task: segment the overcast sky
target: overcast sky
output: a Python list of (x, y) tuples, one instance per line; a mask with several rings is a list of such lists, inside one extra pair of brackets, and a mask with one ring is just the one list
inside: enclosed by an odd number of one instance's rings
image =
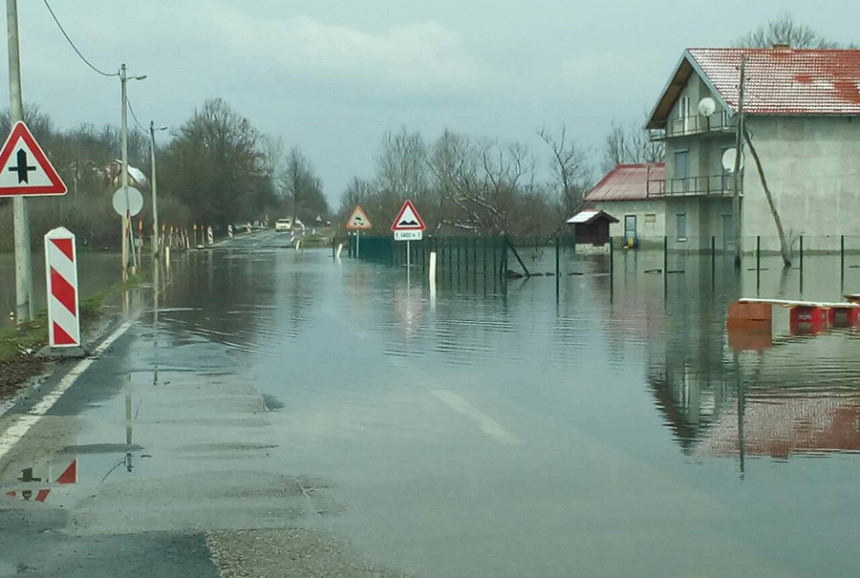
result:
[[(282, 137), (285, 146), (299, 146), (316, 167), (334, 204), (352, 176), (372, 177), (377, 146), (384, 131), (406, 126), (432, 140), (446, 127), (465, 134), (526, 142), (535, 153), (545, 154), (534, 132), (539, 127), (557, 128), (564, 124), (583, 144), (593, 148), (596, 167), (602, 140), (613, 119), (628, 123), (639, 119), (653, 104), (685, 47), (724, 46), (784, 10), (832, 40), (857, 42), (860, 2), (835, 1), (667, 0), (646, 3), (632, 0), (532, 0), (528, 1), (438, 0), (417, 3), (404, 0), (49, 0), (77, 47), (97, 66), (112, 71), (125, 61), (131, 74), (148, 74), (147, 80), (129, 83), (129, 94), (140, 121), (179, 127), (205, 99), (220, 96), (264, 133)], [(24, 101), (37, 104), (63, 129), (83, 122), (120, 124), (119, 80), (99, 77), (77, 58), (52, 20), (42, 0), (18, 0)], [(7, 86), (6, 45), (3, 41), (3, 77)]]

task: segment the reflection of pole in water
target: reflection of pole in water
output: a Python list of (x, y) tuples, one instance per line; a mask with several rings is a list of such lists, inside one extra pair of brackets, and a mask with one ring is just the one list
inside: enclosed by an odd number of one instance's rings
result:
[(153, 332), (154, 336), (153, 339), (155, 351), (154, 354), (154, 368), (153, 385), (158, 385), (158, 354), (159, 306), (160, 284), (160, 259), (152, 259), (153, 271)]
[(132, 430), (132, 411), (131, 413), (132, 406), (130, 393), (128, 391), (125, 396), (126, 429), (126, 440), (127, 450), (125, 464), (128, 472), (131, 472), (133, 468), (132, 457), (130, 449), (132, 442), (133, 433)]
[(735, 351), (733, 355), (734, 359), (734, 370), (736, 379), (737, 397), (738, 433), (738, 441), (739, 463), (741, 478), (744, 479), (745, 469), (745, 453), (744, 430), (744, 410), (745, 404), (743, 387), (740, 369), (739, 356), (739, 352)]

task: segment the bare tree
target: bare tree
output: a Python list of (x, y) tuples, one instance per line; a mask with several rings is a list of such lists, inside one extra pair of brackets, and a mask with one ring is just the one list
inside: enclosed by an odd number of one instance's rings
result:
[(378, 179), (378, 184), (381, 189), (397, 197), (416, 199), (425, 193), (427, 188), (427, 177), (426, 168), (427, 150), (422, 136), (419, 132), (410, 133), (403, 126), (399, 132), (393, 133), (389, 131), (384, 134), (382, 141), (382, 149), (377, 157)]
[(782, 12), (774, 18), (738, 39), (735, 44), (740, 47), (747, 48), (769, 48), (778, 44), (784, 44), (794, 48), (839, 48), (839, 43), (827, 39), (807, 25), (796, 21), (788, 12)]
[(605, 140), (601, 168), (603, 172), (607, 173), (618, 164), (633, 163), (651, 163), (662, 162), (665, 154), (665, 143), (658, 141), (652, 141), (648, 132), (637, 123), (633, 123), (625, 127), (614, 120)]
[(298, 218), (310, 222), (317, 216), (328, 215), (328, 205), (322, 190), (322, 184), (315, 172), (313, 167), (297, 146), (293, 147), (288, 153), (282, 177), (283, 190), (287, 197), (285, 200), (291, 204), (291, 210), (294, 223)]
[(558, 137), (545, 128), (538, 130), (538, 134), (551, 150), (550, 167), (560, 194), (558, 206), (564, 218), (569, 216), (579, 208), (586, 191), (591, 171), (589, 164), (589, 152), (573, 140), (568, 138), (566, 128), (563, 124)]

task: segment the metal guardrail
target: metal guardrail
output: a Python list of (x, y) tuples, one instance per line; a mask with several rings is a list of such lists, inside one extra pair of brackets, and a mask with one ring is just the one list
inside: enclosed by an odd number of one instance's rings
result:
[(713, 175), (648, 181), (649, 196), (731, 196), (733, 192), (733, 175)]
[(725, 114), (715, 114), (708, 117), (700, 115), (695, 115), (683, 118), (668, 119), (665, 130), (651, 130), (649, 136), (652, 141), (659, 141), (675, 137), (696, 135), (708, 133), (731, 133), (737, 130), (736, 117)]

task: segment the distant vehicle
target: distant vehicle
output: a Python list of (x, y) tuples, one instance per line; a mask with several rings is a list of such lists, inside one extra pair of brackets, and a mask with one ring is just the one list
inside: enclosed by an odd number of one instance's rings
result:
[(275, 226), (275, 231), (287, 231), (291, 230), (293, 225), (292, 220), (288, 218), (283, 218), (285, 219), (280, 219), (276, 221)]

